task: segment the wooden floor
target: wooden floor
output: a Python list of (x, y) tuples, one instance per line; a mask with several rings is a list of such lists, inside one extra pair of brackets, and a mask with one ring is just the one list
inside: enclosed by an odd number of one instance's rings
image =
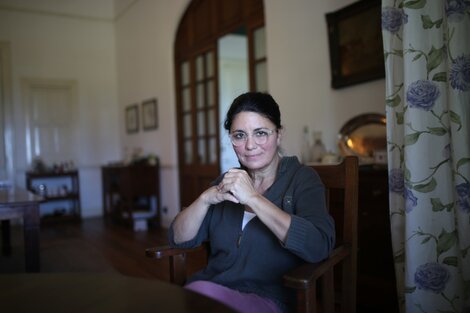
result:
[[(149, 247), (165, 245), (167, 241), (166, 229), (150, 229), (146, 232), (135, 232), (129, 227), (98, 218), (85, 219), (80, 223), (67, 223), (48, 225), (41, 225), (40, 253), (41, 259), (41, 272), (117, 272), (124, 275), (156, 279), (168, 280), (168, 264), (163, 260), (148, 259), (145, 255), (145, 249)], [(15, 273), (24, 271), (24, 256), (22, 226), (12, 226), (12, 254), (8, 256), (0, 255), (0, 273)], [(195, 256), (191, 261), (189, 271), (194, 271), (204, 260), (199, 256)]]
[[(148, 259), (145, 255), (145, 248), (164, 245), (167, 243), (167, 229), (150, 229), (146, 232), (133, 232), (130, 227), (104, 220), (100, 218), (93, 219), (85, 219), (80, 223), (69, 223), (41, 225), (40, 253), (41, 261), (41, 272), (47, 273), (54, 272), (82, 272), (87, 273), (114, 272), (129, 276), (163, 280), (168, 281), (169, 277), (168, 270), (168, 265), (165, 260)], [(10, 256), (0, 255), (0, 274), (9, 273), (19, 273), (24, 272), (24, 255), (22, 226), (12, 226), (12, 252)], [(192, 273), (201, 267), (205, 261), (204, 254), (199, 254), (189, 259), (187, 272)], [(358, 307), (358, 313), (389, 312), (383, 308), (376, 310), (372, 310)]]

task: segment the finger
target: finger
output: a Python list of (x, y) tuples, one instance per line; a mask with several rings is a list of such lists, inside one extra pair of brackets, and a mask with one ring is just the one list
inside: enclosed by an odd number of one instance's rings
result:
[(229, 193), (224, 193), (223, 196), (224, 200), (227, 200), (235, 203), (239, 203), (239, 201), (233, 194)]
[(218, 192), (223, 193), (229, 192), (230, 190), (230, 184), (228, 184), (225, 182), (221, 182), (217, 187)]

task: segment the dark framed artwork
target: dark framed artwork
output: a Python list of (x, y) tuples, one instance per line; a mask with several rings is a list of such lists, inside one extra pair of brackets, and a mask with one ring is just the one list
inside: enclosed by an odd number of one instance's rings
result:
[(143, 128), (145, 131), (157, 129), (158, 127), (158, 114), (157, 99), (153, 98), (145, 101), (142, 104), (142, 118)]
[(340, 88), (368, 81), (385, 77), (384, 56), (381, 29), (381, 0), (361, 0), (348, 6), (331, 13), (326, 13), (326, 18), (328, 29), (330, 62), (332, 77), (331, 84), (333, 88)]
[(128, 134), (137, 133), (139, 129), (139, 119), (138, 108), (138, 104), (133, 104), (135, 105), (130, 105), (126, 107), (126, 108), (125, 120), (126, 130)]

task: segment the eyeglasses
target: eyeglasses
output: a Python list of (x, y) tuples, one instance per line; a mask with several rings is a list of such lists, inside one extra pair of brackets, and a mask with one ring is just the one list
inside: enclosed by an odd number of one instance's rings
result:
[[(253, 132), (251, 136), (256, 144), (259, 145), (263, 145), (267, 143), (268, 139), (269, 136), (273, 134), (276, 130), (266, 129), (258, 129)], [(248, 139), (249, 135), (246, 133), (242, 131), (236, 131), (230, 134), (229, 135), (229, 136), (233, 145), (237, 147), (242, 145), (246, 143)]]

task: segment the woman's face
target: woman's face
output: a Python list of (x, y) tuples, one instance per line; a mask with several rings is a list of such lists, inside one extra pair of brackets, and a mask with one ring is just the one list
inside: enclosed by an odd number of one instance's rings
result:
[[(241, 112), (234, 116), (232, 123), (230, 133), (241, 132), (245, 133), (247, 136), (247, 141), (238, 146), (233, 146), (235, 152), (241, 164), (250, 170), (261, 170), (270, 166), (278, 157), (278, 148), (280, 144), (281, 135), (280, 132), (276, 131), (276, 126), (267, 118), (255, 112)], [(258, 133), (265, 131), (269, 133), (266, 143), (262, 144), (257, 144), (255, 141), (254, 134)]]

